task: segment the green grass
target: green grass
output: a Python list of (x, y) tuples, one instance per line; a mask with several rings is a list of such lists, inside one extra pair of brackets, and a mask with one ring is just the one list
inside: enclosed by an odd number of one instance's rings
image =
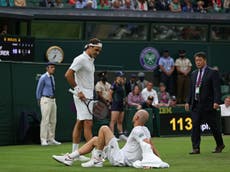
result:
[[(209, 136), (202, 136), (201, 151), (201, 155), (190, 155), (187, 153), (191, 151), (191, 146), (190, 137), (159, 137), (153, 138), (153, 140), (160, 153), (162, 159), (170, 164), (170, 168), (166, 169), (150, 169), (153, 170), (158, 170), (166, 172), (170, 171), (171, 172), (224, 172), (229, 171), (230, 165), (230, 136), (224, 135), (224, 141), (226, 146), (221, 154), (214, 154), (210, 152), (215, 148), (215, 143), (213, 137)], [(83, 171), (86, 172), (114, 172), (119, 170), (119, 172), (125, 172), (142, 171), (142, 169), (136, 169), (129, 167), (113, 167), (106, 161), (103, 168), (90, 168), (84, 169), (80, 166), (80, 162), (75, 162), (72, 167), (68, 167), (58, 163), (51, 158), (52, 154), (60, 155), (58, 154), (69, 152), (71, 149), (71, 143), (65, 143), (60, 146), (52, 146), (42, 147), (39, 145), (30, 145), (8, 146), (0, 146), (0, 171), (3, 172), (73, 172)]]

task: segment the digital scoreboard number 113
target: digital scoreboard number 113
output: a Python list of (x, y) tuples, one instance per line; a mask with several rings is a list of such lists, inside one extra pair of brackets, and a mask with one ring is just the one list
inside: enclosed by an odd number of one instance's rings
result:
[(171, 107), (162, 107), (159, 109), (160, 121), (160, 135), (189, 135), (192, 129), (192, 120), (189, 113), (181, 110), (176, 110)]

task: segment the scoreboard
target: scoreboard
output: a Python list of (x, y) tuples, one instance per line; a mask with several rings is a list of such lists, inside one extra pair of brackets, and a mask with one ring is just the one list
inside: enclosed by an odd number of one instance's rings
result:
[(30, 37), (10, 36), (6, 35), (8, 36), (2, 35), (4, 36), (0, 36), (0, 58), (1, 60), (5, 60), (24, 61), (33, 61), (34, 57), (34, 38)]
[[(160, 124), (160, 135), (189, 135), (191, 134), (192, 126), (192, 120), (191, 115), (190, 113), (185, 111), (184, 108), (185, 107), (161, 107), (159, 108)], [(200, 127), (202, 133), (205, 134), (210, 134), (210, 128), (207, 123), (202, 123)]]

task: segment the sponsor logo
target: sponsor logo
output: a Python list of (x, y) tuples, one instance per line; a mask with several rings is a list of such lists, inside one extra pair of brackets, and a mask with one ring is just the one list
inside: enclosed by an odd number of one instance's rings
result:
[(143, 49), (140, 55), (140, 63), (143, 68), (147, 70), (152, 70), (156, 69), (157, 65), (158, 66), (157, 62), (158, 64), (158, 60), (160, 56), (158, 51), (155, 48), (151, 47), (145, 47), (147, 48)]

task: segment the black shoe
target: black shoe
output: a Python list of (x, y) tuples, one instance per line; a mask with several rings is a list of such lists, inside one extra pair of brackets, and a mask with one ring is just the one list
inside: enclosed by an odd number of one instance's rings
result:
[(198, 149), (193, 149), (192, 152), (188, 153), (191, 155), (196, 154), (200, 154), (200, 149), (196, 148)]
[(211, 152), (213, 153), (221, 153), (222, 151), (225, 147), (224, 143), (223, 145), (219, 146), (216, 147), (214, 151)]

